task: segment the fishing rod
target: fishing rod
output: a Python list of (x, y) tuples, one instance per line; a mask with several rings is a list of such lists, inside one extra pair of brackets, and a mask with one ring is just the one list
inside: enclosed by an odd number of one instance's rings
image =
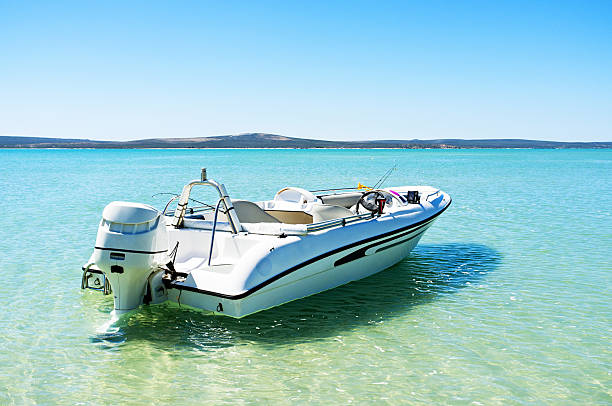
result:
[(389, 169), (385, 173), (373, 187), (368, 187), (359, 183), (357, 187), (352, 187), (336, 188), (326, 189), (312, 190), (313, 193), (320, 192), (328, 192), (333, 191), (350, 190), (373, 189), (380, 188), (389, 177), (393, 171), (397, 169), (397, 164), (395, 164)]
[(381, 187), (391, 174), (397, 167), (397, 164), (394, 164), (379, 180), (374, 186), (373, 189), (376, 189)]

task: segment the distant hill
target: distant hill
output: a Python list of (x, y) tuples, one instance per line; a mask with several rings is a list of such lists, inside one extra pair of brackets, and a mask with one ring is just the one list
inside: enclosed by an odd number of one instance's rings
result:
[(10, 136), (0, 136), (0, 148), (43, 148), (47, 147), (52, 148), (72, 148), (72, 145), (91, 144), (104, 144), (107, 142), (101, 141), (96, 141), (84, 139), (72, 139), (54, 138), (32, 137)]
[(401, 143), (406, 143), (414, 145), (430, 145), (447, 146), (457, 148), (544, 148), (548, 149), (553, 148), (612, 148), (612, 142), (565, 142), (515, 139), (479, 139), (475, 140), (453, 139), (446, 139), (424, 140), (413, 139), (411, 140), (376, 140), (370, 142), (375, 143), (394, 145)]
[(474, 140), (452, 139), (420, 140), (416, 139), (406, 140), (341, 141), (330, 141), (287, 137), (273, 134), (257, 133), (188, 138), (159, 138), (128, 141), (101, 141), (85, 139), (71, 139), (9, 136), (0, 136), (0, 148), (93, 148), (116, 149), (163, 148), (404, 148), (411, 149), (434, 148), (585, 148), (612, 148), (612, 142), (564, 142), (511, 139), (496, 139)]

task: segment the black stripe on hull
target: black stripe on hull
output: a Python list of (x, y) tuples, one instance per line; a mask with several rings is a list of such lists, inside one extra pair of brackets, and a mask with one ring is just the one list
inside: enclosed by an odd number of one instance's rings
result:
[(412, 240), (417, 237), (418, 237), (423, 234), (426, 230), (423, 230), (423, 231), (409, 238), (388, 245), (378, 249), (374, 252), (376, 253), (395, 247), (404, 243)]
[[(413, 232), (426, 226), (426, 225), (417, 228), (407, 233), (403, 233), (397, 236), (384, 240), (380, 242), (363, 247), (351, 253), (346, 256), (341, 258), (334, 262), (334, 266), (338, 266), (357, 260), (366, 256), (366, 251), (370, 249), (389, 242), (405, 236)], [(400, 244), (410, 241), (415, 238), (419, 236), (427, 230), (423, 230), (409, 238), (395, 243), (389, 246), (383, 247), (376, 251), (376, 253)]]
[[(445, 208), (428, 218), (408, 226), (403, 227), (399, 229), (381, 234), (376, 236), (370, 237), (333, 250), (310, 259), (304, 262), (294, 266), (276, 275), (254, 287), (242, 293), (235, 295), (231, 295), (205, 290), (190, 286), (180, 285), (175, 282), (171, 282), (168, 287), (171, 289), (184, 290), (221, 298), (233, 300), (237, 300), (242, 299), (252, 294), (270, 284), (304, 267), (330, 256), (338, 253), (375, 240), (400, 233), (402, 234), (393, 238), (386, 240), (386, 242), (390, 241), (396, 238), (404, 236), (426, 226), (446, 210), (450, 205), (452, 200)], [(384, 243), (384, 242), (374, 244), (374, 246)]]

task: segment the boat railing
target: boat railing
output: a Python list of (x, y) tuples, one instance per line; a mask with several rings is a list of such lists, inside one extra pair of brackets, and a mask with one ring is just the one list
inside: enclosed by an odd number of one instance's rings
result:
[(341, 218), (329, 220), (312, 224), (306, 225), (307, 233), (319, 231), (326, 229), (340, 226), (344, 226), (351, 223), (365, 219), (374, 217), (374, 213), (365, 213), (352, 216)]
[(439, 189), (434, 192), (426, 196), (425, 200), (428, 201), (430, 197), (435, 195), (440, 194), (440, 189)]
[(179, 195), (175, 195), (168, 201), (162, 212), (162, 215), (166, 215), (166, 213), (171, 203), (175, 200), (181, 196)]
[[(202, 180), (195, 180), (184, 186), (175, 210), (172, 222), (172, 227), (179, 228), (182, 226), (190, 196), (191, 191), (194, 186), (210, 186), (217, 190), (221, 202), (223, 203), (227, 217), (233, 233), (236, 234), (243, 229), (241, 225), (228, 194), (223, 184), (221, 184), (211, 179), (207, 179), (205, 169), (202, 169)], [(218, 203), (215, 215), (216, 216), (221, 204)]]
[(361, 190), (363, 189), (359, 187), (347, 187), (345, 188), (337, 188), (325, 189), (311, 190), (310, 192), (314, 193), (325, 192), (330, 192), (345, 191), (356, 190), (354, 191)]
[(208, 266), (210, 266), (213, 252), (214, 244), (214, 240), (216, 229), (218, 217), (219, 207), (223, 200), (224, 199), (220, 198), (217, 203), (215, 210), (213, 225), (211, 234), (211, 238), (209, 251), (208, 262)]

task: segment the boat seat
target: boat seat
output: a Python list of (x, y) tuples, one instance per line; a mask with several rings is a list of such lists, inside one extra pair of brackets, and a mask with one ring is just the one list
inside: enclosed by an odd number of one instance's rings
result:
[(325, 221), (332, 220), (339, 218), (348, 217), (356, 214), (344, 207), (339, 206), (335, 205), (323, 204), (314, 204), (311, 212), (313, 216), (313, 223)]
[(341, 206), (345, 208), (349, 208), (353, 206), (358, 202), (362, 195), (362, 193), (356, 192), (345, 193), (328, 195), (318, 196), (318, 198), (325, 204), (330, 205)]
[(302, 211), (280, 210), (266, 210), (266, 212), (274, 217), (279, 220), (279, 222), (286, 224), (311, 224), (313, 221), (313, 216), (307, 213)]
[(256, 204), (252, 202), (244, 200), (232, 200), (232, 203), (236, 212), (237, 217), (241, 223), (280, 223), (280, 221), (266, 212)]

